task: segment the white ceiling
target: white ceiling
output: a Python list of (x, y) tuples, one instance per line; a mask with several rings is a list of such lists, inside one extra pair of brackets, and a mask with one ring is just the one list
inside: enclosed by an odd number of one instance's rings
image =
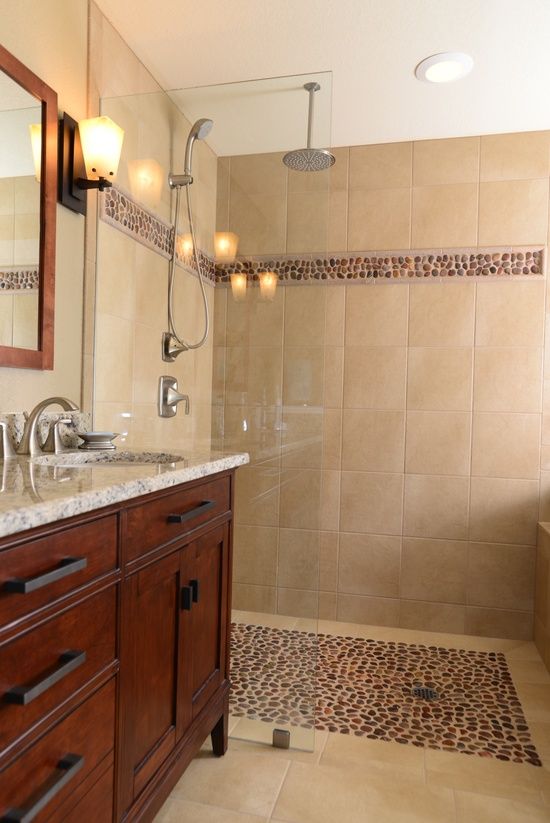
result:
[[(331, 146), (338, 146), (550, 128), (550, 0), (200, 0), (97, 0), (98, 5), (165, 89), (178, 89), (297, 74), (332, 72), (332, 127)], [(467, 51), (476, 61), (471, 75), (454, 84), (433, 85), (417, 81), (413, 70), (421, 59), (439, 51)], [(273, 116), (264, 128), (278, 130), (281, 118)], [(217, 145), (218, 153), (231, 153), (224, 144)], [(202, 107), (200, 116), (209, 116)]]

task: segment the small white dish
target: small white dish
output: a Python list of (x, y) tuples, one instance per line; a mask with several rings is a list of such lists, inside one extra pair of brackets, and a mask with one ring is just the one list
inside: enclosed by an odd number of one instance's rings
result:
[(116, 447), (111, 441), (117, 437), (119, 433), (109, 432), (77, 432), (77, 436), (84, 441), (78, 448), (84, 450), (106, 450), (115, 449)]

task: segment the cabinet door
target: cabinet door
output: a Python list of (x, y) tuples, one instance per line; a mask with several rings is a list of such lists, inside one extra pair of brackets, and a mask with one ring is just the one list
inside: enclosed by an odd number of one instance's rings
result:
[[(183, 549), (181, 578), (183, 590), (187, 589), (187, 602), (190, 607), (182, 610), (182, 636), (180, 664), (181, 677), (179, 699), (182, 704), (182, 716), (189, 722), (196, 717), (227, 676), (226, 667), (229, 541), (228, 524), (224, 524), (198, 539)], [(178, 730), (181, 734), (186, 729), (182, 727)]]
[(179, 638), (180, 604), (180, 552), (175, 552), (132, 576), (124, 583), (122, 626), (123, 638), (121, 652), (121, 703), (125, 708), (122, 734), (123, 740), (121, 759), (121, 811), (129, 806), (175, 746), (176, 739), (178, 674), (177, 669)]

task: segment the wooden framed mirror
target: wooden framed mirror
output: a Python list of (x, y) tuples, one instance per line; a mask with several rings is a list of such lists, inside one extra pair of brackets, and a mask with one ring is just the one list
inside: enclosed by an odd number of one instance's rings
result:
[(57, 94), (0, 44), (0, 366), (36, 369), (52, 369), (54, 352), (54, 311), (58, 121)]

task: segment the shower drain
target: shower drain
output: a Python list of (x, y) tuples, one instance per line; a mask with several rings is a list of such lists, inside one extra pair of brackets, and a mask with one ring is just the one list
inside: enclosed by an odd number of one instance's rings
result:
[(423, 700), (432, 701), (439, 699), (439, 694), (435, 689), (428, 687), (420, 685), (415, 685), (412, 689), (412, 696)]

